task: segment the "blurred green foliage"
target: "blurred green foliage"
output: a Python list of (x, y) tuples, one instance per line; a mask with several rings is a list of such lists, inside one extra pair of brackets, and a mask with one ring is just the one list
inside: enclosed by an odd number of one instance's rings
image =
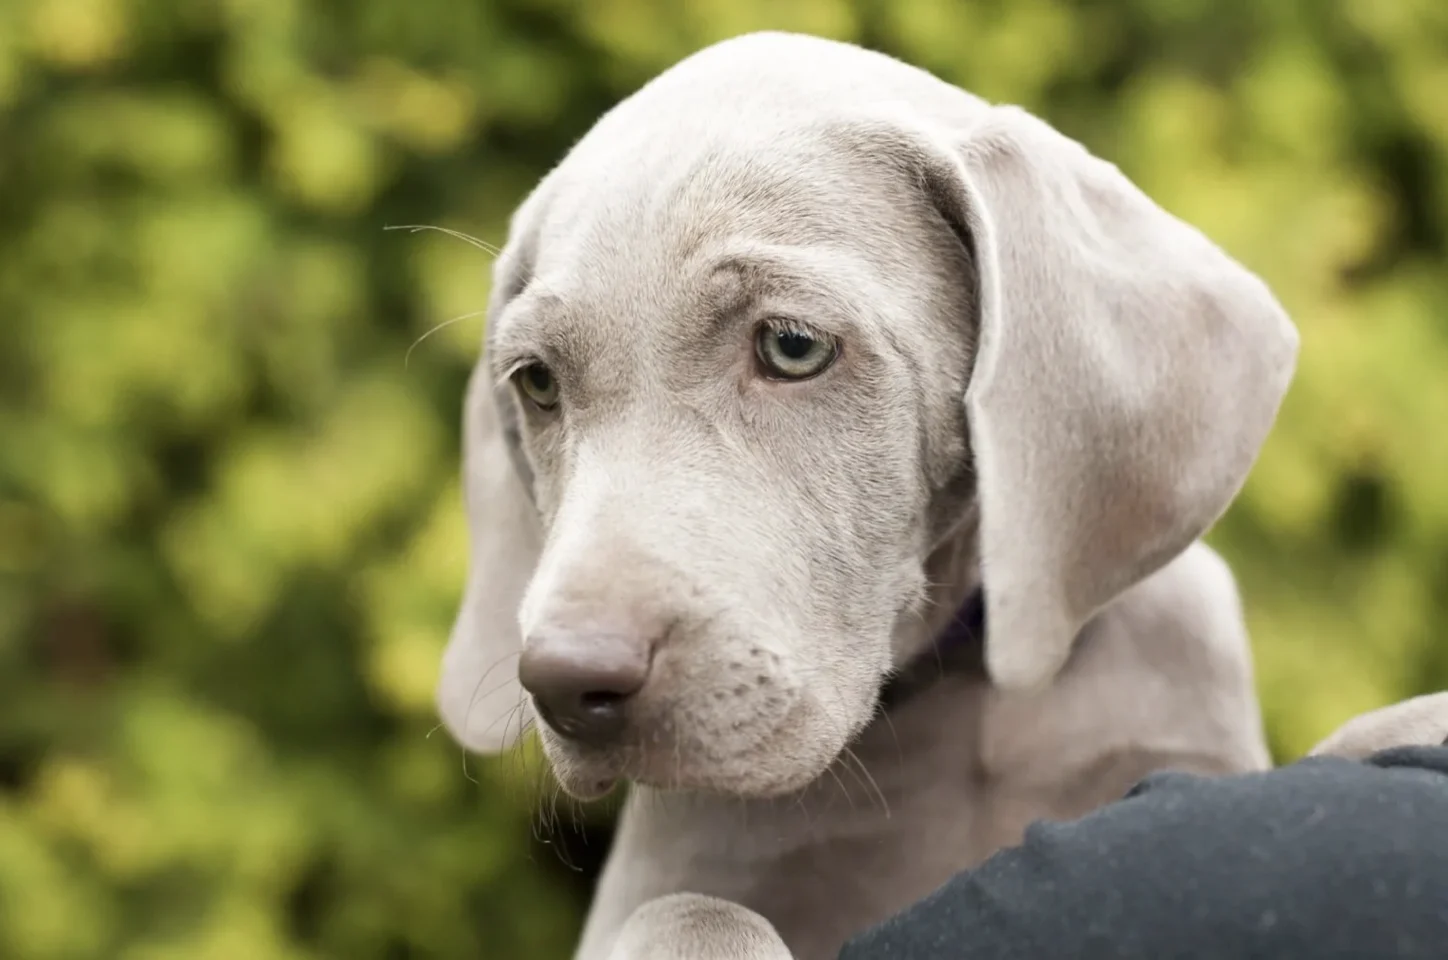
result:
[(511, 206), (603, 109), (680, 56), (718, 38), (766, 26), (820, 33), (887, 49), (991, 98), (1025, 104), (1120, 165), (1162, 204), (1194, 222), (1271, 282), (1305, 334), (1299, 378), (1247, 491), (1212, 538), (1234, 563), (1246, 595), (1274, 747), (1289, 759), (1349, 714), (1448, 683), (1448, 649), (1438, 636), (1448, 597), (1448, 23), (1443, 0), (651, 0), (3, 0), (0, 24), (0, 957), (150, 960), (566, 957), (580, 905), (530, 847), (531, 769), (516, 762), (469, 763), (435, 726), (431, 691), (467, 555), (456, 478), (459, 395), (480, 334), (488, 256), (446, 235), (385, 232), (387, 224), (439, 223), (500, 243)]

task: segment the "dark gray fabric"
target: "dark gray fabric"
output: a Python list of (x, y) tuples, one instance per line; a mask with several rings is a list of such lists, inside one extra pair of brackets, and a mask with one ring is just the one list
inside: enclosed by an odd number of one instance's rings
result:
[(1448, 747), (1414, 747), (1383, 752), (1362, 763), (1336, 758), (1312, 758), (1266, 773), (1213, 779), (1166, 771), (1143, 780), (1127, 797), (1076, 822), (1033, 824), (1021, 844), (958, 876), (912, 909), (853, 939), (839, 954), (840, 960), (1191, 960), (1448, 958)]

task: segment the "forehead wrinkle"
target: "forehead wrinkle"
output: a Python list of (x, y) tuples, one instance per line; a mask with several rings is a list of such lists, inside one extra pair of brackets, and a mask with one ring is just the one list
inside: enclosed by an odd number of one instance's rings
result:
[[(869, 198), (882, 184), (874, 166), (867, 167), (813, 128), (749, 133), (731, 127), (708, 138), (686, 153), (670, 154), (668, 170), (638, 168), (634, 159), (630, 176), (654, 223), (680, 231), (678, 251), (687, 257), (727, 231), (749, 231), (765, 239), (826, 244), (837, 243), (852, 216), (847, 211)], [(678, 210), (691, 211), (680, 223)]]
[(864, 267), (842, 251), (762, 243), (727, 251), (716, 256), (707, 271), (707, 276), (738, 277), (730, 290), (719, 296), (710, 315), (716, 324), (725, 323), (753, 305), (761, 313), (779, 312), (785, 316), (806, 313), (798, 318), (827, 326), (861, 327), (863, 318), (857, 298), (850, 295), (847, 275), (858, 276)]
[(566, 365), (568, 356), (579, 348), (578, 339), (566, 319), (570, 311), (566, 302), (556, 294), (530, 291), (521, 295), (502, 311), (490, 329), (488, 350), (495, 375), (501, 376), (522, 363), (536, 359), (556, 368)]

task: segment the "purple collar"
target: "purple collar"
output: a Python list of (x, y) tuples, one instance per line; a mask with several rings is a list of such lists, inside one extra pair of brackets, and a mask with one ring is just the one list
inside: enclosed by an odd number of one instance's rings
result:
[(970, 594), (929, 648), (893, 673), (882, 687), (879, 697), (880, 706), (887, 711), (897, 707), (946, 675), (959, 672), (983, 670), (983, 656), (986, 627), (983, 591), (977, 590)]

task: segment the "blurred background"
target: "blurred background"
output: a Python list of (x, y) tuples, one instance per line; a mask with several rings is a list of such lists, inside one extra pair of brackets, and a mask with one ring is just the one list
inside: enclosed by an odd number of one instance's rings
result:
[(501, 244), (509, 210), (601, 112), (671, 62), (716, 39), (767, 26), (818, 33), (888, 50), (990, 98), (1024, 104), (1119, 165), (1164, 206), (1193, 222), (1272, 283), (1304, 333), (1300, 375), (1246, 492), (1211, 538), (1236, 566), (1256, 644), (1261, 695), (1277, 757), (1292, 760), (1347, 716), (1448, 682), (1448, 297), (1448, 5), (1439, 0), (118, 0), (0, 0), (0, 956), (12, 960), (267, 960), (567, 957), (607, 835), (608, 810), (538, 817), (552, 796), (535, 759), (467, 760), (436, 726), (431, 693), (467, 557), (457, 478), (460, 392), (479, 343), (490, 256), (460, 239), (383, 228), (434, 223)]

